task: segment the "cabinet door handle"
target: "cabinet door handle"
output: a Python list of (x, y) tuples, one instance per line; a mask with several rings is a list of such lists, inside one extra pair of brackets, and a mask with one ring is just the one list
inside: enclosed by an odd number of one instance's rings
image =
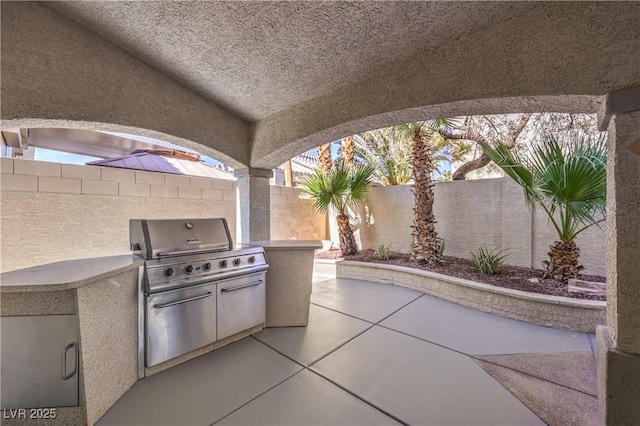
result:
[(209, 297), (213, 294), (211, 292), (207, 292), (206, 294), (189, 298), (176, 301), (163, 304), (154, 304), (153, 308), (163, 308), (171, 306), (201, 299), (208, 297)]
[(230, 292), (238, 290), (249, 287), (255, 286), (263, 283), (262, 279), (258, 281), (253, 283), (238, 286), (234, 287), (226, 288), (221, 289), (221, 292)]
[[(78, 359), (76, 347), (76, 343), (74, 342), (69, 344), (63, 349), (62, 356), (62, 380), (68, 380), (76, 374), (78, 365)], [(66, 367), (67, 365), (67, 354), (69, 349), (74, 348), (74, 367), (71, 373), (67, 375)]]

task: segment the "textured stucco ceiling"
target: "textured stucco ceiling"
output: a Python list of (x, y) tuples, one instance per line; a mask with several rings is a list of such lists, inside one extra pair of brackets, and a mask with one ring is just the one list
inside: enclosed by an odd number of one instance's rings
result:
[(436, 50), (450, 42), (494, 23), (508, 19), (534, 7), (534, 2), (222, 2), (170, 2), (166, 1), (128, 2), (93, 1), (89, 2), (47, 2), (48, 7), (74, 20), (211, 100), (251, 121), (258, 120), (356, 81), (394, 62), (408, 59), (419, 53)]

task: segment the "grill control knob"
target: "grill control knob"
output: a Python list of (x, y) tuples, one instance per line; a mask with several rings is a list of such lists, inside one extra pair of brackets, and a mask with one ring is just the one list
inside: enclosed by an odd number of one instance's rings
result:
[(252, 256), (248, 258), (248, 262), (251, 264), (253, 264), (255, 261), (256, 260), (255, 256)]
[(173, 268), (169, 267), (171, 268), (167, 268), (164, 272), (164, 276), (169, 277), (173, 275), (174, 273), (174, 272)]
[(235, 258), (237, 259), (234, 259), (233, 263), (235, 266), (239, 266), (241, 263), (241, 259), (239, 258)]
[(191, 265), (187, 265), (185, 268), (185, 272), (188, 274), (192, 273), (193, 269), (193, 266)]
[(227, 267), (227, 260), (223, 260), (219, 262), (219, 266), (220, 268), (224, 268)]
[(204, 264), (203, 264), (202, 268), (204, 269), (202, 270), (209, 271), (211, 268), (211, 264), (212, 263), (208, 262)]

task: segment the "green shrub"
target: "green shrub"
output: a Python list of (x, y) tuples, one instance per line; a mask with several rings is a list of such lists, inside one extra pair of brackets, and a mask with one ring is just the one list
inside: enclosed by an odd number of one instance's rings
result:
[(446, 244), (445, 240), (441, 238), (437, 238), (437, 245), (436, 252), (438, 256), (438, 257), (442, 257), (444, 253)]
[(507, 255), (503, 253), (507, 250), (498, 250), (497, 248), (490, 250), (485, 246), (483, 246), (478, 249), (470, 253), (471, 259), (483, 274), (494, 274), (499, 266), (502, 264)]
[(392, 244), (390, 243), (387, 244), (383, 243), (376, 243), (375, 248), (375, 255), (380, 259), (385, 260), (389, 260), (389, 256), (391, 251), (391, 248)]

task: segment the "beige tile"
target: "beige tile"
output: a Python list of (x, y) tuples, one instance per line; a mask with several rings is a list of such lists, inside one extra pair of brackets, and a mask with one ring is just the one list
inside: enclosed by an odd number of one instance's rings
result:
[(0, 169), (1, 173), (3, 173), (12, 174), (14, 169), (14, 160), (11, 158), (4, 157), (0, 157)]
[(1, 191), (32, 192), (37, 192), (38, 188), (38, 176), (21, 175), (3, 174), (0, 180)]
[(270, 186), (270, 193), (272, 194), (276, 194), (280, 193), (280, 187), (276, 186)]
[(281, 188), (280, 186), (280, 193), (283, 194), (288, 195), (292, 195), (293, 193), (293, 188), (289, 187), (282, 186)]
[(201, 188), (178, 187), (178, 198), (193, 199), (201, 199), (202, 197), (202, 192)]
[(178, 175), (172, 174), (165, 174), (165, 185), (183, 187), (191, 187), (191, 180), (189, 176)]
[(159, 185), (164, 185), (165, 181), (165, 175), (162, 173), (155, 172), (135, 171), (135, 179), (136, 183), (150, 184)]
[(175, 186), (155, 185), (151, 185), (151, 196), (159, 198), (178, 198), (177, 187)]
[(291, 203), (298, 203), (299, 201), (299, 196), (296, 194), (292, 195), (288, 195), (288, 202)]
[(54, 177), (38, 176), (38, 191), (41, 192), (66, 193), (72, 193), (81, 194), (81, 179), (60, 178)]
[(214, 190), (215, 189), (220, 189), (228, 191), (232, 191), (233, 189), (233, 181), (220, 179), (213, 179), (212, 181)]
[(65, 178), (87, 179), (94, 180), (101, 180), (101, 168), (96, 166), (84, 165), (62, 164), (61, 169), (62, 177)]
[(214, 189), (203, 188), (202, 191), (202, 199), (213, 200), (222, 200), (223, 198), (223, 192), (222, 190)]
[(121, 182), (117, 185), (119, 185), (119, 195), (122, 196), (147, 197), (151, 196), (150, 195), (150, 184), (133, 183), (129, 183)]
[(61, 165), (58, 163), (46, 162), (42, 161), (19, 159), (14, 159), (14, 174), (40, 176), (57, 177), (61, 177)]
[(118, 182), (103, 181), (89, 180), (82, 180), (82, 194), (103, 195), (118, 195)]
[(135, 171), (133, 170), (119, 168), (109, 167), (104, 167), (101, 169), (102, 173), (101, 178), (103, 181), (126, 182), (135, 182)]
[(194, 188), (212, 188), (213, 184), (212, 179), (208, 178), (200, 177), (191, 177), (191, 187)]
[(225, 190), (224, 192), (223, 190), (223, 200), (228, 201), (235, 201), (236, 199), (236, 195), (235, 191), (229, 191)]

